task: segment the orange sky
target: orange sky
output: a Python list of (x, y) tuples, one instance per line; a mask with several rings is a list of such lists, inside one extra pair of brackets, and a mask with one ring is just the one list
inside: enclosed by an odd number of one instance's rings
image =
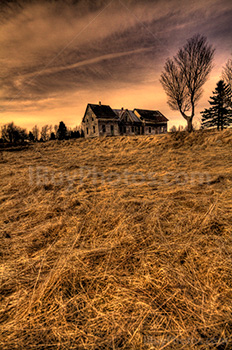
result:
[(110, 1), (96, 1), (94, 5), (89, 1), (79, 1), (76, 5), (71, 1), (65, 3), (61, 1), (55, 2), (46, 1), (40, 2), (16, 1), (6, 7), (2, 5), (0, 33), (0, 61), (2, 67), (0, 93), (0, 125), (13, 121), (17, 125), (30, 129), (34, 125), (57, 124), (62, 120), (71, 128), (81, 123), (87, 103), (98, 103), (99, 99), (104, 104), (108, 104), (113, 108), (139, 108), (160, 110), (169, 120), (169, 127), (185, 123), (177, 111), (171, 111), (166, 102), (166, 96), (159, 81), (160, 75), (166, 59), (173, 56), (189, 37), (198, 32), (206, 36), (215, 49), (214, 67), (208, 80), (204, 87), (204, 93), (197, 107), (195, 121), (199, 120), (199, 112), (205, 108), (210, 95), (221, 75), (221, 71), (231, 54), (231, 5), (229, 1), (195, 1), (191, 2), (175, 0), (171, 1), (123, 1), (114, 0)]

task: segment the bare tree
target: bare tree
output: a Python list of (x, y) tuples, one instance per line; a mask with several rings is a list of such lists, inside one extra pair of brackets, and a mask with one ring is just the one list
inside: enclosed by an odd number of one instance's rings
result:
[(54, 132), (56, 139), (58, 135), (57, 134), (59, 126), (57, 125), (55, 125), (54, 128)]
[[(193, 129), (192, 121), (195, 114), (195, 107), (202, 94), (202, 87), (206, 81), (212, 68), (212, 63), (215, 50), (207, 42), (207, 38), (198, 34), (188, 40), (185, 46), (178, 51), (177, 55), (172, 58), (174, 59), (167, 59), (161, 77), (160, 81), (168, 97), (168, 104), (172, 110), (179, 110), (181, 114), (187, 122), (187, 129), (190, 133)], [(187, 115), (186, 112), (190, 112)]]
[(46, 125), (42, 127), (41, 132), (41, 138), (44, 142), (45, 141), (49, 140), (49, 127), (50, 126)]
[(232, 90), (232, 59), (229, 59), (226, 64), (223, 68), (222, 75), (222, 77), (226, 84), (229, 84)]
[(32, 133), (34, 137), (35, 141), (38, 141), (39, 137), (39, 129), (36, 124), (32, 129)]
[(172, 133), (173, 133), (177, 132), (177, 128), (174, 124), (170, 129), (169, 131)]
[(27, 134), (26, 130), (21, 128), (17, 126), (12, 122), (13, 123), (6, 124), (1, 127), (1, 135), (3, 142), (13, 143), (22, 142), (26, 139), (27, 139)]
[(49, 136), (50, 137), (53, 130), (53, 126), (51, 125), (50, 124), (48, 128)]
[(182, 132), (180, 131), (184, 131), (184, 129), (183, 125), (179, 125), (177, 131)]

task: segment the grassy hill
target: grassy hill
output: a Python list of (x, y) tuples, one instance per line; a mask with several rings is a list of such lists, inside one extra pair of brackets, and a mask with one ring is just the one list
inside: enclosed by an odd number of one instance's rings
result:
[(0, 198), (1, 270), (0, 349), (213, 349), (232, 349), (231, 289), (232, 275), (231, 255), (232, 251), (232, 130), (222, 132), (210, 131), (199, 131), (189, 135), (183, 133), (152, 136), (117, 137), (35, 144), (26, 149), (12, 152), (4, 151), (0, 166), (1, 178)]

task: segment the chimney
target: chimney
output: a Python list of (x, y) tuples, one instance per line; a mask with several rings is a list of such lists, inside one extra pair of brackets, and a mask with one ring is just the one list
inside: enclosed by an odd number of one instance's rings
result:
[(122, 111), (125, 109), (122, 107), (121, 110)]
[(99, 101), (99, 106), (101, 106), (101, 101)]

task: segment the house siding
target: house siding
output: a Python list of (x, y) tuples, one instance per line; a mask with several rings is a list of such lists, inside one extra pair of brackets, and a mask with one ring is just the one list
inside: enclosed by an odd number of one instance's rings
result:
[[(85, 137), (90, 137), (99, 136), (98, 120), (97, 119), (95, 115), (92, 111), (90, 107), (88, 107), (85, 117), (85, 119), (82, 123), (82, 128), (84, 132)], [(95, 131), (94, 133), (94, 129), (95, 127)]]
[[(98, 120), (98, 124), (99, 136), (116, 136), (120, 135), (119, 130), (119, 128), (118, 121), (106, 120)], [(103, 130), (103, 126), (105, 126), (105, 133)], [(112, 128), (113, 126), (113, 130), (112, 132)]]

